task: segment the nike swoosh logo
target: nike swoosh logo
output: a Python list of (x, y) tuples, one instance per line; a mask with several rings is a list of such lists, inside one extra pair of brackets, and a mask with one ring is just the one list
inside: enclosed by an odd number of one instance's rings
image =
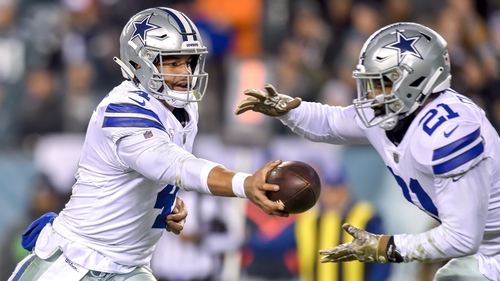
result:
[(463, 176), (462, 174), (461, 176), (455, 177), (452, 179), (452, 182), (456, 182), (462, 178)]
[(143, 99), (142, 102), (139, 101), (129, 97), (129, 99), (130, 99), (135, 102), (141, 106), (144, 106), (145, 105), (145, 101)]
[(444, 132), (445, 139), (446, 138), (447, 138), (457, 129), (459, 125), (456, 125), (456, 127), (452, 129), (452, 130), (447, 133), (448, 132)]

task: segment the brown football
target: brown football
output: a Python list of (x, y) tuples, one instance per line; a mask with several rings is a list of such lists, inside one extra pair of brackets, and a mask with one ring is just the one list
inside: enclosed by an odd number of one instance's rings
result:
[(268, 191), (266, 194), (269, 199), (273, 201), (281, 201), (285, 207), (284, 211), (293, 214), (301, 213), (306, 211), (313, 207), (319, 198), (321, 191), (321, 186), (320, 179), (317, 172), (309, 165), (303, 162), (297, 161), (286, 161), (273, 169), (268, 175), (266, 181), (269, 183), (280, 185), (279, 191)]

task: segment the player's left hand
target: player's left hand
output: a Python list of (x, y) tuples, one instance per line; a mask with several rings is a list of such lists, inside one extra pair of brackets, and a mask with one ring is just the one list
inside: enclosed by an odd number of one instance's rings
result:
[(284, 217), (288, 217), (290, 215), (282, 210), (284, 210), (284, 205), (276, 202), (271, 201), (266, 195), (266, 191), (278, 191), (274, 188), (279, 188), (279, 186), (272, 184), (266, 183), (266, 179), (269, 172), (277, 166), (283, 162), (280, 159), (275, 161), (271, 161), (245, 180), (245, 193), (251, 202), (259, 207), (267, 213), (267, 214), (280, 216)]
[(302, 100), (298, 97), (294, 98), (283, 94), (279, 94), (276, 90), (273, 85), (268, 84), (264, 86), (266, 92), (256, 89), (248, 89), (244, 91), (244, 95), (250, 96), (238, 104), (236, 109), (235, 114), (238, 115), (250, 110), (256, 111), (272, 117), (276, 117), (281, 116), (285, 114), (290, 110), (295, 108), (299, 106)]
[(188, 213), (186, 206), (183, 200), (179, 197), (177, 197), (176, 200), (176, 204), (171, 214), (168, 215), (165, 220), (167, 225), (166, 230), (173, 233), (177, 235), (179, 235), (183, 229)]
[(353, 226), (346, 222), (342, 227), (349, 234), (354, 237), (353, 241), (336, 246), (328, 249), (320, 250), (320, 255), (325, 255), (321, 259), (321, 263), (334, 262), (341, 262), (357, 260), (361, 262), (373, 262), (388, 263), (387, 253), (388, 243), (391, 236), (387, 235), (376, 235)]

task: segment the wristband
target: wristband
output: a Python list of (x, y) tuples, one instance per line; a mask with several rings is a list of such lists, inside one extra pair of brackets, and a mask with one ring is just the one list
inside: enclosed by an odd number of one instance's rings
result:
[(252, 175), (245, 173), (239, 172), (235, 174), (232, 179), (232, 190), (234, 194), (238, 197), (243, 198), (247, 198), (245, 191), (244, 185), (245, 179)]
[(396, 263), (400, 263), (404, 261), (403, 257), (402, 257), (400, 252), (396, 249), (396, 246), (394, 240), (394, 236), (390, 236), (390, 238), (387, 245), (386, 251), (386, 255), (389, 262)]

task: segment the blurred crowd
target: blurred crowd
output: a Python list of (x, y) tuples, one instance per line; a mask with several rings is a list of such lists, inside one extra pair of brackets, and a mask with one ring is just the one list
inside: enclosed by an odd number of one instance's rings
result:
[(237, 4), (229, 0), (173, 0), (167, 1), (141, 0), (0, 0), (0, 129), (0, 149), (31, 149), (37, 136), (57, 132), (84, 132), (91, 112), (104, 95), (123, 79), (112, 58), (119, 55), (119, 36), (122, 28), (130, 16), (143, 9), (161, 4), (173, 7), (186, 13), (199, 27), (210, 52), (207, 68), (210, 74), (209, 92), (202, 106), (201, 132), (217, 132), (228, 119), (224, 111), (233, 110), (225, 105), (230, 97), (239, 94), (230, 91), (237, 88), (231, 87), (232, 61), (257, 60), (269, 66), (267, 82), (273, 82), (280, 92), (310, 100), (342, 105), (349, 104), (355, 95), (354, 81), (351, 77), (362, 44), (372, 32), (389, 23), (400, 21), (415, 21), (429, 26), (442, 34), (448, 43), (453, 69), (452, 88), (469, 96), (485, 109), (497, 127), (500, 123), (500, 107), (497, 89), (500, 84), (500, 2), (492, 0), (451, 0), (445, 1), (417, 0), (240, 0)]
[[(333, 105), (349, 105), (356, 96), (354, 80), (351, 76), (363, 43), (376, 30), (390, 23), (401, 21), (414, 21), (429, 26), (438, 32), (447, 40), (452, 64), (452, 88), (470, 97), (483, 108), (496, 128), (500, 128), (500, 1), (494, 0), (203, 0), (0, 0), (0, 151), (21, 153), (50, 160), (52, 165), (40, 163), (40, 175), (32, 186), (33, 205), (26, 212), (30, 218), (48, 210), (58, 211), (67, 199), (72, 179), (57, 178), (50, 169), (75, 169), (64, 164), (65, 159), (77, 157), (82, 139), (69, 137), (67, 147), (61, 141), (51, 146), (45, 137), (60, 134), (71, 136), (84, 134), (93, 109), (106, 94), (124, 79), (112, 58), (119, 55), (119, 36), (124, 25), (133, 14), (146, 8), (160, 5), (175, 8), (187, 14), (197, 25), (209, 50), (206, 69), (210, 76), (208, 91), (200, 105), (200, 134), (218, 134), (227, 142), (265, 146), (273, 136), (290, 135), (288, 129), (271, 119), (253, 120), (250, 114), (236, 118), (233, 113), (235, 104), (241, 99), (242, 90), (249, 87), (263, 88), (265, 83), (272, 83), (279, 92), (311, 101), (317, 101)], [(250, 136), (259, 136), (259, 140), (244, 139), (248, 144), (238, 140), (236, 135), (227, 132), (242, 128), (240, 121), (249, 127), (256, 126)], [(58, 199), (44, 200), (51, 191), (57, 191)], [(23, 228), (16, 225), (12, 230), (17, 233)], [(245, 166), (249, 172), (253, 172), (250, 166)]]

